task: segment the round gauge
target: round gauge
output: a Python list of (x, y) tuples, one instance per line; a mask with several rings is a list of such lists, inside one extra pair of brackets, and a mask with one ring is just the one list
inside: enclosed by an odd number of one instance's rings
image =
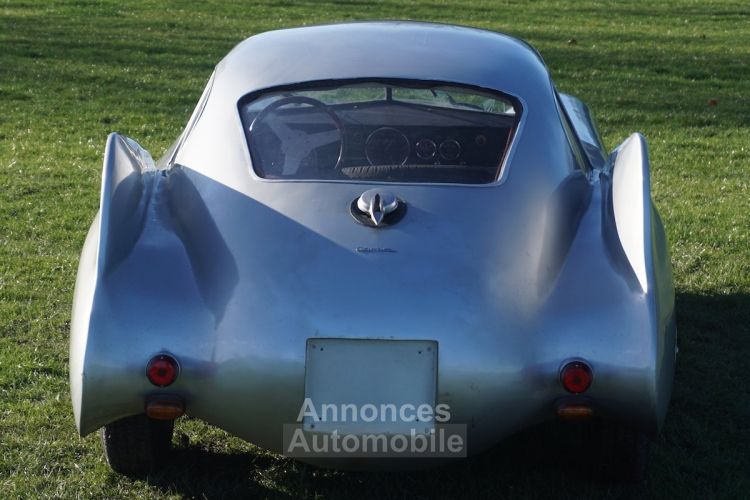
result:
[(421, 139), (416, 143), (415, 148), (416, 155), (421, 159), (425, 160), (429, 160), (435, 157), (437, 150), (437, 146), (435, 142), (429, 139)]
[(401, 165), (407, 162), (410, 152), (410, 144), (408, 138), (401, 132), (394, 128), (388, 127), (382, 127), (372, 132), (368, 137), (365, 144), (365, 152), (368, 160), (371, 165)]
[(456, 160), (459, 156), (461, 152), (461, 146), (456, 140), (448, 139), (441, 142), (438, 152), (443, 160), (451, 161)]

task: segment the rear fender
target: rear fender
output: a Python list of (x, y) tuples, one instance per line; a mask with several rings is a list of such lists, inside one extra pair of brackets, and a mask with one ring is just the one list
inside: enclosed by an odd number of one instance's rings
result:
[(108, 272), (127, 256), (134, 246), (144, 227), (147, 206), (158, 174), (150, 154), (131, 139), (113, 132), (108, 138), (105, 150), (101, 186), (100, 208), (88, 233), (81, 255), (76, 284), (71, 322), (70, 367), (71, 395), (76, 423), (82, 435), (93, 429), (86, 429), (82, 412), (84, 406), (83, 395), (83, 383), (86, 376), (84, 364), (90, 324), (96, 289)]
[[(558, 373), (565, 360), (576, 359), (590, 361), (595, 380), (587, 393), (596, 414), (606, 419), (618, 421), (653, 435), (657, 434), (664, 420), (671, 391), (675, 356), (674, 292), (666, 240), (661, 222), (650, 196), (649, 161), (645, 140), (637, 133), (625, 140), (610, 157), (604, 168), (592, 176), (590, 193), (579, 175), (566, 182), (561, 204), (552, 204), (552, 213), (561, 214), (552, 224), (563, 228), (554, 239), (554, 231), (547, 228), (549, 255), (542, 260), (554, 272), (538, 275), (545, 279), (539, 293), (546, 294), (543, 308), (538, 315), (540, 324), (534, 346), (534, 359), (545, 364), (543, 370), (549, 373)], [(575, 236), (569, 241), (562, 237), (573, 232)], [(561, 210), (560, 206), (575, 209)]]
[(652, 333), (653, 373), (650, 390), (654, 396), (656, 428), (660, 427), (665, 417), (671, 393), (676, 352), (675, 343), (674, 290), (668, 244), (661, 219), (651, 198), (650, 165), (647, 145), (643, 136), (637, 133), (630, 136), (613, 152), (610, 160), (611, 170), (611, 209), (610, 226), (614, 226), (619, 244), (637, 281), (637, 285), (645, 298), (651, 320)]

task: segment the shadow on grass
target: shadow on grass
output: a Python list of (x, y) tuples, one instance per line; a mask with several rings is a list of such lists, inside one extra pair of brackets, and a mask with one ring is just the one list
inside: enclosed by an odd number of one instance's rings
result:
[(514, 436), (481, 455), (434, 468), (408, 471), (378, 472), (341, 471), (318, 468), (271, 455), (246, 453), (220, 453), (189, 447), (177, 448), (170, 458), (170, 465), (160, 473), (147, 479), (148, 483), (164, 492), (192, 498), (396, 498), (495, 498), (523, 496), (544, 497), (636, 497), (645, 494), (645, 485), (613, 485), (598, 481), (590, 475), (590, 466), (581, 453), (580, 429), (549, 423)]
[[(738, 434), (737, 428), (748, 430), (749, 403), (745, 360), (749, 353), (750, 296), (742, 294), (728, 295), (704, 295), (680, 294), (677, 299), (679, 356), (672, 404), (663, 433), (653, 445), (648, 479), (645, 484), (633, 486), (601, 483), (591, 479), (581, 443), (580, 429), (552, 422), (528, 430), (506, 440), (484, 454), (434, 469), (396, 472), (350, 472), (321, 469), (266, 454), (209, 452), (189, 446), (176, 448), (166, 471), (147, 479), (150, 484), (166, 492), (201, 498), (231, 497), (416, 498), (562, 497), (621, 498), (691, 494), (740, 493), (748, 460), (744, 450), (750, 448), (747, 432)], [(722, 370), (712, 370), (716, 363), (722, 363)], [(705, 391), (706, 383), (717, 390)]]
[[(249, 453), (223, 453), (208, 451), (195, 447), (188, 446), (175, 448), (169, 455), (169, 463), (162, 471), (144, 478), (149, 484), (167, 493), (177, 493), (183, 496), (193, 498), (265, 498), (269, 497), (284, 498), (297, 498), (291, 493), (286, 493), (272, 486), (274, 482), (286, 480), (289, 484), (294, 482), (298, 473), (292, 470), (279, 470), (279, 465), (284, 465), (284, 461), (269, 455), (256, 455)], [(273, 471), (274, 481), (263, 481), (262, 471)]]

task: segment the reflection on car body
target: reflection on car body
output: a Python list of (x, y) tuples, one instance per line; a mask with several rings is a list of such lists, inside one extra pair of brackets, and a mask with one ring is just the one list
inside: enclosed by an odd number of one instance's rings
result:
[[(184, 131), (158, 163), (133, 140), (112, 133), (105, 149), (101, 202), (81, 255), (71, 322), (70, 377), (75, 422), (82, 436), (102, 428), (105, 453), (114, 470), (129, 473), (155, 468), (170, 445), (174, 420), (185, 412), (267, 449), (331, 467), (406, 467), (442, 463), (427, 453), (400, 454), (398, 438), (424, 443), (441, 435), (455, 445), (443, 460), (482, 452), (513, 433), (545, 420), (587, 419), (590, 437), (605, 453), (591, 457), (595, 464), (630, 478), (643, 478), (648, 438), (658, 433), (667, 412), (675, 363), (674, 294), (668, 250), (662, 224), (650, 197), (649, 158), (644, 137), (634, 134), (608, 154), (587, 108), (578, 98), (558, 93), (539, 54), (523, 42), (505, 35), (470, 28), (411, 22), (379, 22), (320, 26), (261, 33), (241, 43), (219, 63)], [(299, 449), (309, 437), (334, 438), (340, 430), (359, 444), (368, 433), (380, 434), (390, 453), (309, 453)], [(351, 409), (358, 421), (316, 421), (325, 408)], [(410, 418), (369, 422), (373, 409)]]

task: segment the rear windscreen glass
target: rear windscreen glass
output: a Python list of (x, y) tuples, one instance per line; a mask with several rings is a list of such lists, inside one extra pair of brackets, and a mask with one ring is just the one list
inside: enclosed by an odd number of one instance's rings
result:
[(360, 82), (360, 83), (265, 93), (253, 99), (242, 100), (240, 111), (254, 169), (258, 176), (268, 179), (346, 180), (406, 182), (487, 183), (496, 181), (509, 145), (521, 110), (509, 100), (496, 94), (459, 87)]

